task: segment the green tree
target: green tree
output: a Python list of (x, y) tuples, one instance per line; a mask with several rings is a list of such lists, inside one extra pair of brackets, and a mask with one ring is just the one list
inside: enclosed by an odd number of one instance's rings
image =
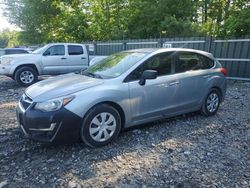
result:
[(250, 35), (249, 26), (249, 0), (184, 0), (180, 1), (172, 0), (41, 0), (4, 0), (6, 5), (5, 12), (11, 22), (23, 29), (18, 36), (18, 40), (24, 44), (38, 44), (52, 42), (80, 42), (88, 40), (107, 40), (122, 39), (145, 38), (172, 37), (183, 36), (198, 36), (202, 35), (227, 37), (230, 36), (237, 36)]
[(185, 31), (189, 36), (189, 32), (195, 29), (194, 24), (192, 24), (196, 18), (197, 14), (195, 8), (195, 3), (191, 0), (184, 0), (180, 1), (170, 0), (146, 0), (138, 1), (134, 0), (132, 5), (134, 13), (129, 21), (129, 26), (128, 28), (129, 36), (135, 36), (132, 38), (138, 38), (143, 37), (141, 38), (159, 37), (162, 31), (166, 31), (166, 36), (183, 36)]
[(18, 39), (19, 33), (20, 32), (15, 31), (11, 31), (7, 29), (6, 29), (1, 32), (0, 33), (0, 48), (11, 47), (18, 46), (20, 43)]
[(86, 39), (85, 34), (87, 25), (86, 23), (84, 9), (84, 2), (77, 0), (68, 1), (70, 0), (58, 1), (60, 0), (18, 0), (20, 1), (12, 0), (5, 0), (6, 8), (5, 12), (11, 22), (20, 27), (23, 31), (20, 36), (20, 40), (24, 42), (36, 44), (47, 42), (66, 41), (79, 42)]
[(250, 7), (246, 8), (245, 8), (242, 10), (233, 12), (231, 15), (229, 15), (228, 19), (225, 20), (224, 32), (226, 35), (227, 36), (235, 36), (237, 37), (248, 36), (246, 35), (250, 36)]
[[(250, 4), (249, 0), (202, 0), (197, 3), (198, 5), (197, 11), (202, 10), (201, 13), (202, 20), (201, 18), (202, 31), (207, 35), (214, 36), (226, 37), (230, 36), (249, 35), (249, 29), (247, 29), (249, 25), (248, 17), (249, 13), (249, 8)], [(239, 31), (241, 32), (234, 32)]]

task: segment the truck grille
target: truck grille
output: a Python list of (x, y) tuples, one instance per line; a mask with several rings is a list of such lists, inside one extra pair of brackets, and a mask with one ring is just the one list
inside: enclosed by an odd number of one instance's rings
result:
[(20, 102), (24, 110), (26, 110), (32, 103), (33, 102), (32, 99), (25, 94), (23, 94), (21, 98)]

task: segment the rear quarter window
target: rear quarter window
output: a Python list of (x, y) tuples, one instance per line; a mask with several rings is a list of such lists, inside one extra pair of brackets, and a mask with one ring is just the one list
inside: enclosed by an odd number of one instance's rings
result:
[(205, 56), (201, 55), (200, 54), (201, 64), (201, 69), (209, 69), (213, 67), (214, 65), (214, 60), (211, 59)]

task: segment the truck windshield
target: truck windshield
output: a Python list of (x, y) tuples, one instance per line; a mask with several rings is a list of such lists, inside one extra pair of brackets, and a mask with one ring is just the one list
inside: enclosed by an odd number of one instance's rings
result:
[(32, 52), (32, 53), (37, 54), (43, 53), (44, 51), (47, 47), (47, 45), (44, 46), (39, 48)]
[(99, 62), (98, 63), (91, 66), (86, 70), (81, 73), (81, 74), (98, 78), (114, 78), (119, 76), (125, 72), (136, 63), (147, 55), (147, 53), (135, 52), (120, 52), (107, 57), (108, 58), (103, 59)]

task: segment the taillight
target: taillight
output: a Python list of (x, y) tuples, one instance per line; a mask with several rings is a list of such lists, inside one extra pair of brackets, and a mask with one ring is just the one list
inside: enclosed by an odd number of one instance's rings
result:
[(224, 74), (224, 76), (227, 76), (227, 72), (228, 73), (226, 68), (220, 68), (220, 72)]

